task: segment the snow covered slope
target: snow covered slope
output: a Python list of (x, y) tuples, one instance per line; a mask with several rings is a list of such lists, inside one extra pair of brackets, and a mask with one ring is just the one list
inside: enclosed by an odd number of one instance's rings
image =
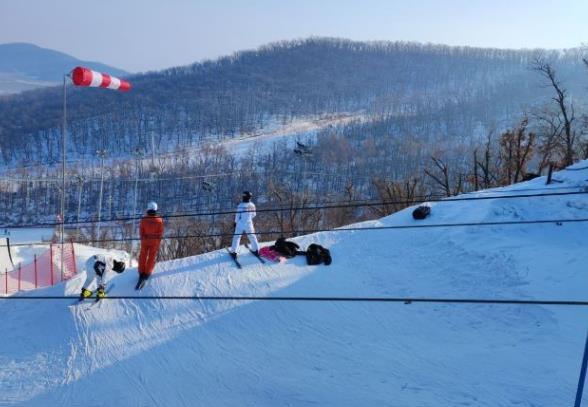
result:
[[(68, 307), (71, 300), (0, 300), (0, 405), (53, 406), (194, 406), (309, 406), (569, 406), (573, 403), (587, 326), (588, 310), (574, 307), (540, 306), (262, 301), (258, 302), (128, 299), (108, 300), (87, 311), (84, 306)], [(586, 278), (588, 259), (586, 223), (549, 224), (328, 232), (297, 238), (302, 247), (314, 241), (332, 249), (333, 265), (308, 267), (300, 257), (281, 265), (261, 265), (253, 256), (242, 254), (243, 270), (236, 269), (224, 250), (161, 264), (141, 296), (198, 296), (211, 295), (266, 296), (406, 296), (419, 297), (588, 300)], [(431, 216), (420, 224), (525, 220), (588, 217), (588, 194), (538, 198), (435, 202)], [(484, 196), (527, 192), (584, 190), (588, 185), (588, 161), (554, 175), (560, 182), (546, 187), (542, 178), (507, 188), (470, 194)], [(413, 224), (411, 208), (380, 220), (355, 225), (361, 227)], [(116, 278), (111, 295), (134, 295), (135, 269)], [(34, 292), (39, 295), (77, 295), (82, 277), (62, 285)]]

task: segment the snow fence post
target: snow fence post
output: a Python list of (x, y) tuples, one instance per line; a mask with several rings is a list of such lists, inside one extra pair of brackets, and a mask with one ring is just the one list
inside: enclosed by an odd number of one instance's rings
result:
[(588, 361), (588, 334), (587, 334), (583, 357), (577, 391), (574, 407), (580, 407), (582, 398)]
[(74, 246), (73, 237), (70, 242), (71, 246), (71, 254), (73, 261), (72, 259), (73, 265), (72, 263), (73, 272), (71, 276), (69, 277), (76, 275), (77, 273), (77, 269), (75, 253)]
[(546, 184), (547, 185), (551, 184), (552, 179), (552, 175), (554, 167), (553, 163), (550, 163), (549, 168), (548, 175), (547, 179)]
[[(33, 266), (35, 269), (35, 280), (36, 282), (37, 280), (37, 257), (36, 253), (33, 257)], [(35, 281), (35, 287), (35, 289), (37, 284)]]
[[(50, 285), (52, 286), (54, 285), (53, 260), (52, 251), (52, 247), (50, 247), (51, 252), (50, 259), (51, 264), (50, 269)], [(35, 265), (37, 264), (36, 261), (36, 256), (35, 259)]]
[(51, 243), (50, 246), (50, 265), (51, 281), (52, 286), (53, 284), (53, 275), (54, 271), (53, 260), (53, 243)]

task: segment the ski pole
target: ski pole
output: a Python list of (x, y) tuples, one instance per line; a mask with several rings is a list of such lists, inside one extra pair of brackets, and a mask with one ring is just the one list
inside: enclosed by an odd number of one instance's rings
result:
[(581, 402), (583, 391), (584, 386), (587, 367), (588, 361), (588, 334), (587, 334), (584, 352), (582, 364), (580, 374), (578, 385), (577, 393), (574, 407), (581, 407)]

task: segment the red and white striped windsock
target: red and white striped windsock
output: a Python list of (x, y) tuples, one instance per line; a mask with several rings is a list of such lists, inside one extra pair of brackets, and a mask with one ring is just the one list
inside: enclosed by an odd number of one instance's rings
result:
[(97, 72), (84, 67), (77, 66), (79, 67), (74, 68), (71, 75), (74, 85), (88, 87), (98, 87), (124, 91), (129, 91), (131, 88), (131, 84), (127, 81), (102, 73)]

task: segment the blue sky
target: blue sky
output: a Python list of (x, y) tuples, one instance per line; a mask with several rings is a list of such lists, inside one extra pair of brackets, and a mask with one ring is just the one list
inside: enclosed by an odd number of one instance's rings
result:
[(101, 0), (97, 2), (75, 0), (0, 0), (0, 43), (15, 42), (29, 42), (68, 53), (82, 59), (99, 61), (135, 72), (182, 65), (227, 54), (237, 50), (248, 49), (273, 41), (318, 36), (342, 37), (357, 40), (398, 40), (506, 48), (567, 48), (588, 44), (588, 0), (438, 0), (360, 0)]

